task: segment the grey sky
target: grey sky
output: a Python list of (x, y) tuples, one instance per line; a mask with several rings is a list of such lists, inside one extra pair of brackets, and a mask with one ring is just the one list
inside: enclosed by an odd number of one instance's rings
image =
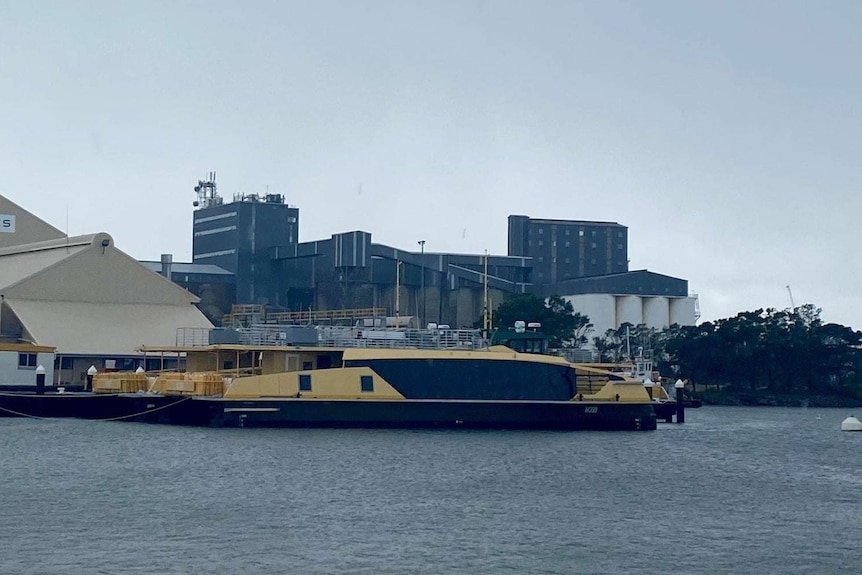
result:
[(824, 319), (862, 328), (859, 233), (862, 76), (860, 72), (862, 2), (666, 2), (469, 2), (27, 2), (0, 0), (0, 192), (70, 234), (107, 230), (123, 250), (140, 259), (157, 259), (162, 252), (190, 260), (193, 183), (215, 169), (221, 194), (279, 192), (300, 208), (300, 240), (312, 240), (355, 229), (370, 231), (375, 241), (413, 250), (425, 238), (427, 250), (506, 254), (506, 216), (515, 213), (547, 218), (613, 220), (629, 226), (630, 267), (686, 278), (699, 297), (704, 321), (760, 307), (788, 307), (787, 283), (797, 304), (812, 303), (824, 308)]

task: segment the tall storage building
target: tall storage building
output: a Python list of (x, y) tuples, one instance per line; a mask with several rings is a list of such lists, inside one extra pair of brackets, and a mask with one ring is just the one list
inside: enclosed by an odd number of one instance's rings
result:
[(545, 285), (585, 277), (628, 272), (627, 227), (614, 222), (546, 219), (535, 219), (521, 215), (510, 215), (508, 219), (508, 256), (524, 256), (533, 258), (532, 283), (536, 285)]
[(213, 173), (209, 179), (200, 181), (194, 190), (198, 193), (193, 225), (193, 263), (214, 264), (234, 274), (236, 285), (236, 301), (246, 303), (282, 305), (286, 302), (279, 301), (280, 263), (274, 257), (275, 253), (295, 252), (298, 241), (299, 209), (286, 203), (281, 194), (236, 194), (231, 203), (225, 203), (216, 191), (215, 178)]

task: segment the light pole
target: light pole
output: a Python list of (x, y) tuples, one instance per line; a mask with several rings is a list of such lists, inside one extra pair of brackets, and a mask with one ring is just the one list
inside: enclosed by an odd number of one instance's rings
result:
[(396, 281), (395, 304), (395, 327), (396, 329), (400, 328), (400, 281), (401, 259), (396, 260)]
[(422, 305), (420, 313), (420, 328), (424, 328), (426, 326), (425, 319), (425, 289), (424, 280), (425, 276), (424, 255), (424, 250), (425, 240), (419, 240), (418, 243), (421, 251), (420, 260), (421, 286)]

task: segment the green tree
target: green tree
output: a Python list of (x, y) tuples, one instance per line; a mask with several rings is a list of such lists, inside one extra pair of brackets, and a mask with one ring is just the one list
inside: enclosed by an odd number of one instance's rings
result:
[(546, 300), (530, 294), (520, 294), (501, 304), (495, 309), (492, 317), (494, 328), (512, 328), (516, 321), (535, 322), (541, 323), (543, 332), (550, 338), (549, 346), (554, 347), (580, 347), (589, 341), (587, 337), (593, 327), (587, 316), (575, 312), (571, 303), (556, 295), (552, 296)]
[(693, 380), (720, 385), (733, 392), (757, 395), (764, 393), (801, 395), (810, 394), (838, 394), (862, 398), (860, 367), (862, 363), (862, 333), (837, 324), (823, 324), (820, 318), (821, 310), (810, 303), (791, 310), (762, 309), (742, 312), (733, 317), (695, 326), (672, 326), (661, 335), (664, 348), (662, 370), (680, 374)]

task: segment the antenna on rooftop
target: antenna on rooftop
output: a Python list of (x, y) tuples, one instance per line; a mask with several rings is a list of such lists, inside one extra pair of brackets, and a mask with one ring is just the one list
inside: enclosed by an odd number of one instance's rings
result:
[(791, 306), (791, 312), (794, 312), (796, 308), (795, 306), (793, 297), (790, 285), (785, 285), (789, 295)]
[(199, 180), (194, 190), (199, 198), (192, 203), (194, 207), (202, 209), (222, 205), (224, 200), (218, 194), (215, 180), (217, 172), (213, 171), (208, 173), (207, 178), (203, 180)]

